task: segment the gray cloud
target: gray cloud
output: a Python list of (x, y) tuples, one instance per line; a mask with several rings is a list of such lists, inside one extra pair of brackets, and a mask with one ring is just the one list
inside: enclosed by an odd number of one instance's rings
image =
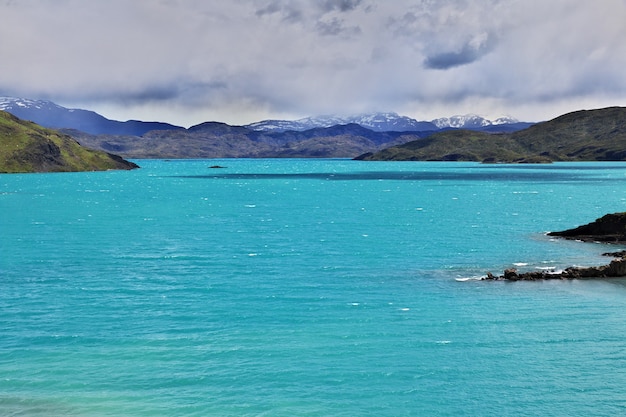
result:
[(256, 15), (260, 17), (267, 15), (277, 14), (281, 15), (283, 21), (288, 22), (300, 22), (303, 18), (303, 14), (301, 9), (295, 4), (291, 2), (277, 1), (268, 4), (264, 7), (256, 11)]
[(444, 70), (472, 63), (478, 60), (493, 49), (493, 43), (486, 37), (482, 42), (478, 43), (470, 41), (462, 45), (462, 47), (457, 51), (448, 52), (444, 51), (438, 51), (426, 57), (424, 64), (426, 68), (433, 69)]
[(259, 16), (269, 15), (280, 12), (282, 8), (280, 4), (277, 2), (272, 2), (261, 8), (256, 10), (256, 15)]
[(319, 34), (326, 36), (336, 36), (340, 35), (349, 36), (355, 36), (361, 33), (361, 28), (358, 26), (353, 26), (347, 27), (342, 19), (334, 18), (329, 21), (318, 21), (316, 27)]
[(338, 10), (344, 12), (356, 9), (360, 5), (362, 4), (362, 0), (324, 0), (320, 2), (320, 6), (327, 12), (334, 10)]
[(622, 75), (626, 62), (626, 1), (606, 0), (600, 3), (581, 0), (392, 0), (240, 0), (229, 2), (208, 2), (201, 0), (96, 0), (25, 0), (0, 3), (0, 94), (51, 99), (65, 105), (89, 105), (93, 110), (106, 109), (110, 117), (158, 119), (188, 125), (211, 119), (241, 124), (270, 117), (301, 117), (318, 114), (389, 110), (423, 119), (467, 112), (489, 115), (507, 113), (522, 118), (538, 120), (583, 107), (626, 104), (626, 81)]

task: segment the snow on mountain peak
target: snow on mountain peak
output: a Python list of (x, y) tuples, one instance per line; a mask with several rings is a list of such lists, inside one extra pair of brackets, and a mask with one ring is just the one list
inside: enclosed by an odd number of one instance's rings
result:
[(498, 118), (492, 121), (475, 114), (468, 114), (464, 115), (457, 115), (449, 117), (440, 118), (430, 121), (439, 128), (477, 128), (495, 125), (517, 123), (519, 120), (507, 116)]
[[(440, 118), (430, 121), (421, 121), (405, 116), (401, 116), (394, 112), (374, 112), (347, 116), (329, 115), (302, 118), (297, 120), (265, 120), (246, 125), (247, 128), (258, 131), (279, 132), (291, 130), (302, 131), (310, 129), (331, 127), (336, 125), (355, 124), (374, 131), (434, 131), (440, 129), (451, 128), (479, 129), (490, 126), (516, 123), (520, 121), (509, 116), (505, 116), (490, 120), (475, 114), (458, 115)], [(49, 113), (51, 120), (60, 117), (59, 112), (73, 113), (78, 110), (65, 108), (50, 101), (0, 96), (0, 109), (32, 120), (32, 111)]]
[(292, 121), (287, 121), (267, 120), (254, 123), (244, 126), (254, 130), (265, 131), (305, 130), (315, 128), (349, 124), (357, 124), (368, 129), (375, 131), (419, 131), (436, 130), (436, 127), (429, 122), (421, 122), (406, 116), (401, 116), (393, 112), (380, 112), (376, 113), (366, 113), (349, 116), (325, 116), (309, 117)]
[(5, 111), (12, 110), (19, 108), (26, 109), (43, 109), (60, 108), (62, 107), (50, 101), (44, 100), (36, 100), (20, 98), (8, 97), (0, 97), (0, 109)]
[(458, 115), (436, 119), (429, 122), (421, 121), (405, 116), (401, 116), (393, 112), (380, 112), (376, 113), (367, 113), (349, 116), (328, 116), (309, 117), (291, 121), (279, 120), (267, 120), (245, 125), (250, 129), (262, 131), (279, 131), (294, 130), (299, 131), (321, 127), (329, 127), (340, 124), (354, 123), (375, 131), (424, 131), (448, 128), (455, 128), (478, 129), (494, 125), (508, 124), (519, 122), (515, 119), (510, 117), (501, 117), (492, 121), (475, 114)]
[(517, 119), (510, 116), (502, 116), (492, 121), (492, 124), (494, 125), (509, 124), (517, 123), (521, 122)]

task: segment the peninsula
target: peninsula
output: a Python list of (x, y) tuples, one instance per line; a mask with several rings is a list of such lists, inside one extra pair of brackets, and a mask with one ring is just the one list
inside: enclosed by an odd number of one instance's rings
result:
[(32, 122), (24, 121), (4, 111), (0, 111), (0, 173), (59, 172), (94, 171), (113, 170), (126, 170), (138, 168), (137, 165), (118, 156), (102, 151), (97, 151), (85, 148), (71, 137), (55, 130), (44, 128)]

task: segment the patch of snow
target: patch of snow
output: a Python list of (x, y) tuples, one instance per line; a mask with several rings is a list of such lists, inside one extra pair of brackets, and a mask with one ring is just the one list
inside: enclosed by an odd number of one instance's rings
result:
[(492, 121), (474, 114), (468, 114), (464, 115), (458, 115), (436, 119), (431, 121), (434, 124), (439, 128), (472, 128), (514, 123), (520, 122), (518, 120), (508, 116), (500, 117)]
[[(300, 131), (315, 128), (320, 128), (331, 127), (337, 125), (344, 125), (353, 123), (375, 131), (386, 131), (401, 130), (405, 131), (416, 130), (424, 130), (425, 126), (423, 124), (429, 122), (421, 122), (406, 116), (401, 116), (393, 112), (381, 112), (379, 113), (366, 113), (348, 116), (338, 116), (328, 115), (313, 117), (309, 117), (291, 121), (287, 121), (267, 120), (246, 125), (250, 129), (261, 131), (278, 131), (293, 130)], [(430, 130), (426, 126), (426, 130)]]

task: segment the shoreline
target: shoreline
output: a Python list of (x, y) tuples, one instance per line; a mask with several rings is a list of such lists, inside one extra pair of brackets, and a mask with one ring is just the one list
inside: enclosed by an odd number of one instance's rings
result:
[[(608, 252), (601, 255), (615, 257), (610, 263), (605, 265), (588, 267), (570, 267), (560, 272), (536, 271), (518, 273), (516, 268), (505, 269), (502, 275), (496, 276), (489, 272), (480, 280), (530, 281), (560, 279), (578, 279), (615, 278), (626, 277), (626, 250), (615, 252)], [(547, 235), (571, 240), (586, 242), (599, 242), (614, 245), (626, 245), (626, 212), (608, 214), (588, 224), (564, 231), (547, 233)]]
[(545, 280), (562, 279), (560, 280), (571, 279), (621, 278), (626, 277), (626, 251), (610, 252), (602, 254), (604, 256), (614, 256), (615, 258), (608, 264), (599, 266), (585, 267), (570, 267), (560, 272), (540, 271), (534, 271), (518, 273), (516, 268), (511, 268), (505, 269), (502, 275), (496, 276), (489, 272), (481, 280), (527, 281)]

